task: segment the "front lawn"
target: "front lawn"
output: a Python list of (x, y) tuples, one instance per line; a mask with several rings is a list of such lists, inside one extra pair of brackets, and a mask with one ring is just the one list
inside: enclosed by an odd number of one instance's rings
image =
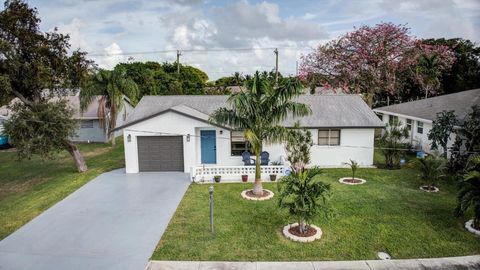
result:
[[(281, 233), (281, 228), (289, 221), (285, 213), (279, 211), (276, 199), (264, 202), (246, 201), (240, 197), (240, 192), (247, 188), (251, 188), (251, 184), (215, 184), (215, 235), (209, 232), (208, 185), (191, 185), (152, 256), (156, 260), (230, 260), (234, 261), (341, 260), (376, 259), (377, 251), (386, 251), (395, 258), (410, 258), (454, 256), (476, 254), (480, 253), (480, 239), (462, 228), (464, 219), (455, 219), (452, 214), (456, 202), (454, 185), (440, 183), (441, 192), (437, 194), (428, 194), (420, 191), (416, 173), (411, 169), (394, 170), (362, 169), (358, 170), (358, 177), (366, 179), (367, 183), (360, 186), (347, 186), (336, 182), (340, 177), (349, 176), (349, 169), (328, 169), (322, 177), (331, 184), (334, 194), (331, 202), (337, 213), (336, 217), (328, 221), (320, 217), (315, 220), (314, 224), (322, 228), (324, 234), (321, 240), (313, 243), (305, 244), (296, 243), (285, 239)], [(276, 184), (266, 183), (264, 187), (276, 191)]]
[(124, 167), (123, 143), (119, 140), (116, 147), (112, 148), (109, 144), (85, 144), (79, 145), (80, 151), (84, 156), (88, 166), (88, 171), (81, 174), (77, 172), (71, 157), (67, 152), (63, 152), (58, 155), (58, 159), (43, 161), (38, 157), (23, 161), (16, 161), (16, 152), (9, 150), (0, 152), (0, 239), (4, 238), (29, 221), (101, 173), (118, 168)]

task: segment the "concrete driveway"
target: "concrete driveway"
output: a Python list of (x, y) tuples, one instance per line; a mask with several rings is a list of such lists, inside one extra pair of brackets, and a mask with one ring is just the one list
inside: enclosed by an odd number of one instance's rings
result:
[(155, 247), (162, 235), (190, 183), (188, 175), (183, 173), (151, 173), (125, 174), (123, 169), (102, 174), (46, 211), (0, 242), (0, 270), (14, 270), (33, 269), (37, 270), (102, 269), (122, 269), (143, 270)]

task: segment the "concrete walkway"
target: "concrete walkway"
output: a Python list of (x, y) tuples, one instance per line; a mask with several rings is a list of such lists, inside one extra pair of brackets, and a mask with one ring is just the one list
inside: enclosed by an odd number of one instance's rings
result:
[(420, 269), (425, 270), (449, 270), (456, 269), (469, 270), (480, 269), (480, 255), (471, 256), (427, 259), (392, 260), (386, 261), (378, 260), (350, 261), (288, 262), (199, 262), (177, 261), (151, 261), (145, 270), (241, 270), (416, 270)]
[(144, 269), (155, 247), (162, 235), (190, 183), (188, 175), (181, 173), (143, 173), (127, 175), (123, 169), (102, 174), (67, 197), (0, 242), (0, 270), (57, 270), (93, 269), (104, 270), (112, 269), (139, 270)]

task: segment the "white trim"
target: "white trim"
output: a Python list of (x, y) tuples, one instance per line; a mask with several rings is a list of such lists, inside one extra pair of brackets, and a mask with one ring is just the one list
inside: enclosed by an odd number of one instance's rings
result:
[(419, 121), (427, 123), (432, 123), (432, 120), (421, 118), (409, 115), (397, 113), (375, 109), (372, 110), (375, 112), (377, 112), (389, 115), (397, 116), (410, 119), (417, 121)]

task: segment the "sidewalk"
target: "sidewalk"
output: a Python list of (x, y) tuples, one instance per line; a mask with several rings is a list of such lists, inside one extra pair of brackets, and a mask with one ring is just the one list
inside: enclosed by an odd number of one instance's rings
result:
[(240, 270), (415, 270), (419, 269), (426, 270), (447, 270), (454, 269), (471, 270), (480, 269), (480, 255), (472, 256), (424, 259), (387, 260), (344, 261), (283, 262), (218, 262), (176, 261), (150, 261), (145, 270)]

